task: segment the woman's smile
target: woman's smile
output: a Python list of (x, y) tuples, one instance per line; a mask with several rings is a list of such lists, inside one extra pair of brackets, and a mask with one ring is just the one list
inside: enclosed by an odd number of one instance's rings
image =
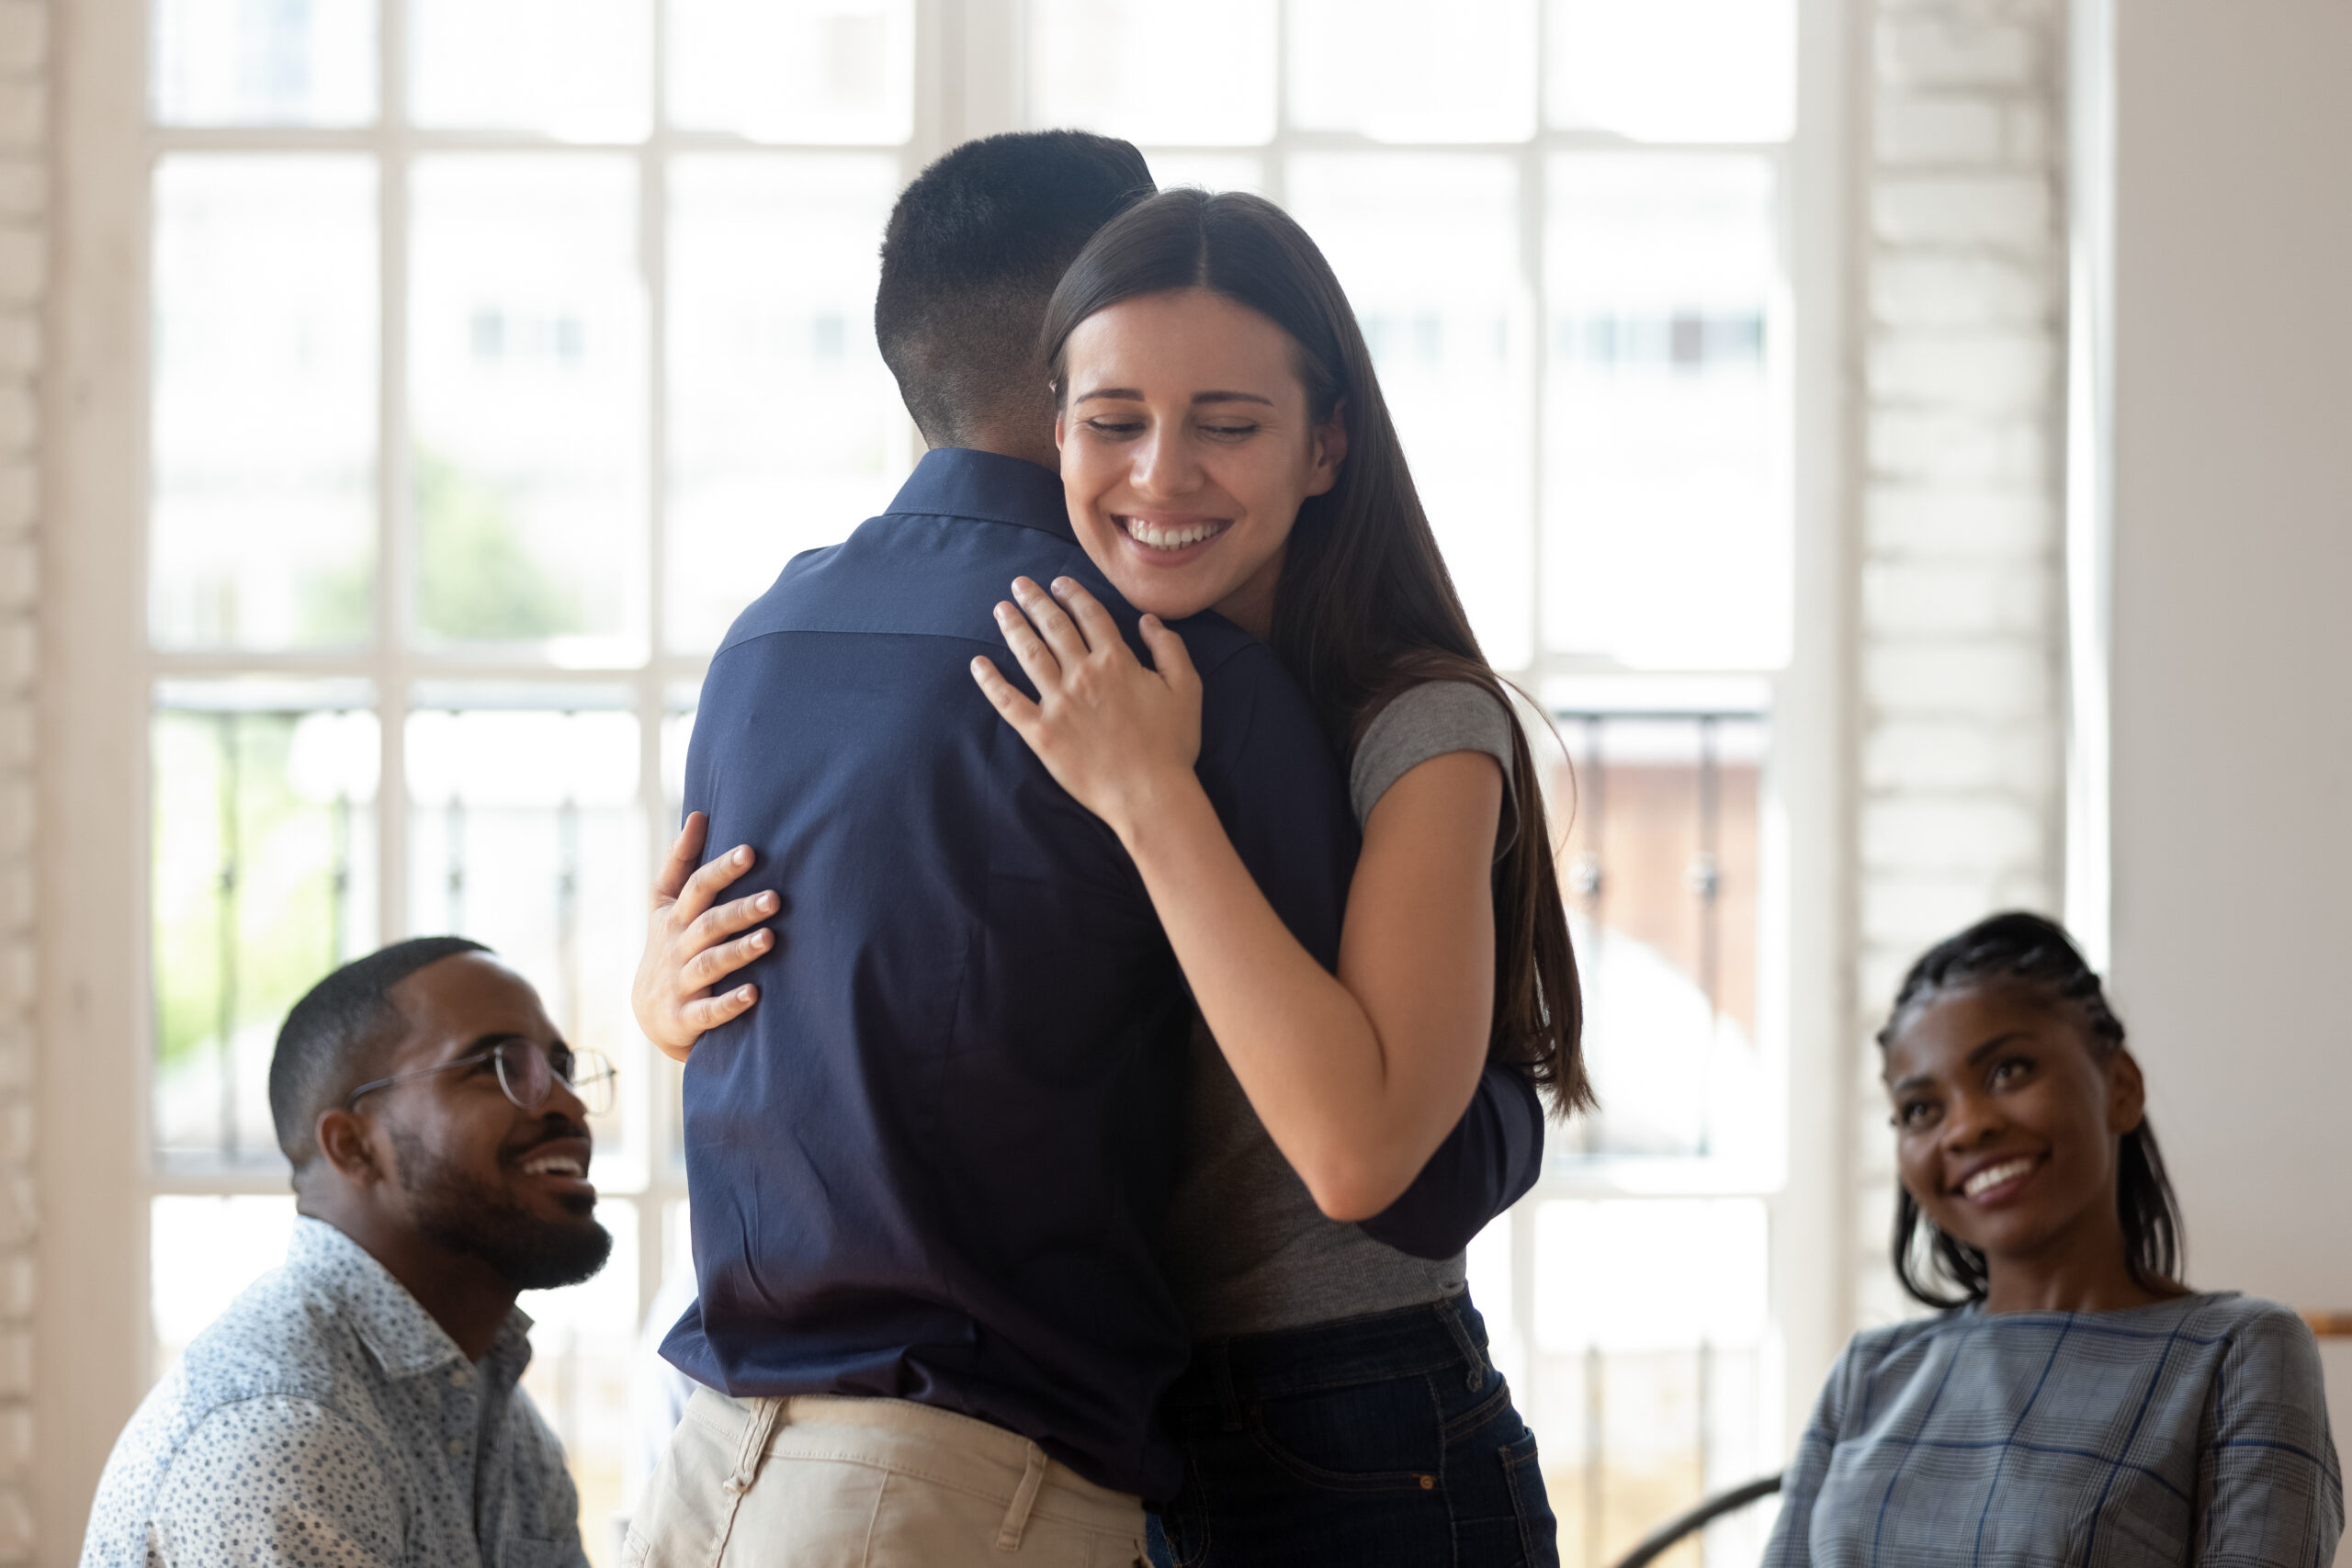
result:
[(1231, 519), (1158, 513), (1114, 513), (1114, 519), (1131, 541), (1144, 548), (1146, 559), (1155, 564), (1170, 564), (1218, 537), (1230, 527)]
[(1954, 1192), (1965, 1201), (1985, 1209), (2003, 1207), (2018, 1200), (2045, 1163), (2046, 1156), (2007, 1156), (1980, 1164), (1954, 1186)]

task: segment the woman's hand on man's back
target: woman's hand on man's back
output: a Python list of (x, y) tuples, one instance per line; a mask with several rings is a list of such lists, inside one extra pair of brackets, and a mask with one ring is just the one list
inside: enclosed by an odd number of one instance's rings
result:
[(632, 1010), (640, 1031), (668, 1057), (684, 1063), (700, 1035), (746, 1011), (757, 999), (757, 987), (745, 983), (718, 994), (718, 983), (774, 946), (775, 933), (764, 928), (736, 935), (773, 916), (780, 907), (776, 894), (767, 891), (717, 905), (718, 895), (752, 868), (753, 852), (744, 845), (695, 869), (707, 832), (707, 818), (699, 811), (689, 814), (652, 886), (646, 944), (631, 987)]

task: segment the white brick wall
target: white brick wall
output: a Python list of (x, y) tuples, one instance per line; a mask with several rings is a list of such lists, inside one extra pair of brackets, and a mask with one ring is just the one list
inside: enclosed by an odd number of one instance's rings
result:
[(33, 1528), (30, 1480), (35, 1438), (31, 1413), (35, 1126), (32, 1110), (34, 867), (33, 690), (37, 649), (39, 377), (43, 331), (40, 312), (47, 280), (47, 7), (40, 0), (0, 0), (0, 1565), (30, 1561)]
[[(1854, 1000), (1866, 1033), (1881, 1021), (1903, 970), (1921, 948), (1997, 907), (2056, 908), (2062, 845), (2060, 415), (2064, 255), (2061, 234), (2064, 7), (2059, 0), (1876, 0), (1868, 204), (1865, 482), (1860, 572), (1859, 911)], [(1881, 1322), (1905, 1310), (1885, 1262), (1894, 1190), (1892, 1150), (1875, 1050), (1860, 1041), (1858, 1318)]]

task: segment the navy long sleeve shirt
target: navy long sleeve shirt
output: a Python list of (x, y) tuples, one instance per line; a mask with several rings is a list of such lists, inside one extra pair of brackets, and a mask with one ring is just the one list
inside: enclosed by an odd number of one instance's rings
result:
[[(695, 1379), (736, 1395), (848, 1393), (917, 1399), (1021, 1432), (1095, 1482), (1153, 1498), (1173, 1495), (1180, 1469), (1154, 1408), (1185, 1361), (1187, 1338), (1156, 1250), (1171, 1182), (1190, 1001), (1139, 877), (1113, 832), (1064, 793), (972, 684), (969, 659), (987, 652), (1019, 681), (990, 615), (1016, 575), (1075, 577), (1103, 601), (1132, 638), (1135, 617), (1076, 545), (1054, 474), (1017, 458), (945, 448), (928, 453), (891, 507), (839, 546), (802, 555), (737, 622), (710, 666), (688, 756), (685, 804), (710, 814), (710, 845), (752, 844), (759, 859), (735, 893), (774, 888), (784, 901), (778, 944), (748, 969), (762, 1005), (701, 1040), (684, 1073), (685, 1142), (699, 1299), (663, 1345), (666, 1357)], [(1287, 927), (1319, 961), (1332, 965), (1358, 840), (1341, 779), (1307, 701), (1266, 647), (1213, 615), (1179, 626), (1204, 683), (1200, 777), (1238, 851)], [(1430, 1247), (1476, 1227), (1533, 1179), (1529, 1088), (1515, 1070), (1496, 1069), (1432, 1170), (1459, 1199), (1408, 1192), (1391, 1241)]]

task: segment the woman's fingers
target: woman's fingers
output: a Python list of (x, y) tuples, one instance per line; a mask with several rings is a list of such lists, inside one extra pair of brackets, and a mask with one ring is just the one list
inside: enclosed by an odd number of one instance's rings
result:
[(1011, 652), (1042, 694), (1058, 685), (1063, 674), (1063, 666), (1032, 626), (1021, 609), (1009, 602), (1000, 602), (995, 615)]
[(749, 845), (741, 845), (704, 865), (690, 876), (671, 908), (670, 916), (674, 929), (684, 929), (714, 905), (719, 893), (751, 869), (755, 856)]
[(1053, 585), (1054, 598), (1074, 620), (1089, 649), (1114, 659), (1122, 655), (1133, 657), (1108, 612), (1083, 586), (1070, 578), (1057, 578)]
[(749, 1009), (757, 1000), (757, 987), (748, 984), (734, 988), (721, 995), (690, 1001), (680, 1012), (683, 1021), (699, 1035), (734, 1019)]
[(1039, 716), (1038, 706), (1004, 678), (990, 660), (982, 656), (974, 658), (970, 667), (976, 682), (1000, 715), (1024, 735)]
[(1015, 578), (1013, 589), (1017, 601), (1039, 634), (1065, 667), (1073, 666), (1083, 660), (1090, 650), (1089, 642), (1061, 606), (1032, 580), (1025, 577)]
[(1155, 615), (1145, 615), (1139, 624), (1139, 630), (1153, 659), (1155, 670), (1173, 690), (1188, 694), (1198, 691), (1199, 680), (1183, 639)]
[(769, 890), (714, 907), (697, 919), (681, 934), (681, 946), (698, 952), (715, 946), (718, 942), (775, 914), (781, 905), (777, 895)]
[(742, 968), (775, 946), (775, 933), (764, 929), (698, 953), (684, 964), (680, 976), (681, 987), (691, 994), (718, 986), (726, 976)]
[(708, 820), (707, 815), (697, 810), (689, 814), (669, 849), (652, 886), (652, 906), (656, 910), (681, 895), (699, 859), (707, 830)]

